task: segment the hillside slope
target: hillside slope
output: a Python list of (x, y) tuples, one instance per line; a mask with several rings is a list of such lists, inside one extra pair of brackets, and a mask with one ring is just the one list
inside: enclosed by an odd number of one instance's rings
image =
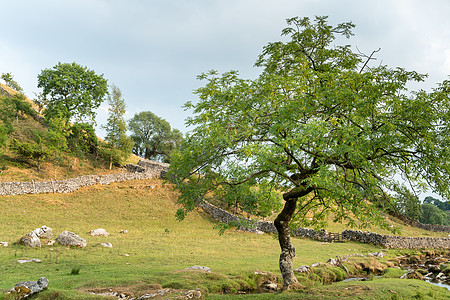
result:
[[(36, 118), (21, 113), (12, 119), (11, 124), (14, 130), (9, 134), (6, 147), (0, 150), (0, 182), (17, 181), (46, 180), (53, 179), (64, 179), (71, 178), (83, 175), (98, 174), (98, 175), (118, 172), (122, 172), (121, 168), (116, 167), (111, 170), (107, 169), (107, 164), (99, 158), (98, 154), (81, 153), (80, 151), (75, 152), (69, 149), (57, 155), (50, 154), (47, 158), (38, 165), (31, 159), (26, 159), (10, 148), (13, 138), (22, 143), (34, 145), (36, 141), (41, 142), (45, 145), (49, 128), (43, 124), (42, 119), (38, 113)], [(7, 97), (11, 97), (19, 93), (3, 84), (0, 83), (0, 96)], [(24, 101), (31, 104), (31, 107), (37, 112), (37, 107), (30, 98), (25, 97)], [(137, 163), (139, 158), (131, 154), (126, 162)], [(100, 144), (105, 142), (97, 137)]]

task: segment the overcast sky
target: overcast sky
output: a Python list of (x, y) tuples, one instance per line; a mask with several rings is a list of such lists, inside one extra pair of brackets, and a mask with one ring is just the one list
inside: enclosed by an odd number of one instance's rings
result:
[[(381, 47), (377, 56), (379, 61), (393, 67), (401, 66), (407, 69), (430, 74), (423, 88), (429, 89), (447, 78), (450, 72), (450, 0), (378, 0), (374, 1), (352, 0), (158, 0), (0, 0), (2, 26), (0, 37), (0, 73), (10, 72), (22, 87), (29, 98), (34, 98), (33, 92), (39, 92), (37, 85), (37, 76), (42, 69), (51, 68), (59, 62), (68, 63), (75, 62), (104, 75), (110, 84), (114, 84), (121, 89), (128, 109), (126, 119), (131, 118), (135, 113), (148, 110), (169, 121), (173, 127), (185, 132), (184, 119), (190, 114), (182, 109), (184, 102), (196, 100), (193, 90), (201, 86), (202, 82), (196, 80), (196, 76), (211, 69), (221, 71), (238, 70), (243, 78), (255, 78), (260, 71), (252, 66), (266, 43), (280, 40), (280, 32), (286, 25), (285, 19), (293, 16), (310, 17), (327, 15), (331, 24), (351, 21), (356, 25), (355, 36), (348, 42), (367, 54)], [(107, 108), (104, 104), (98, 111), (97, 124), (104, 124), (107, 116)], [(98, 135), (103, 136), (103, 132), (98, 130)]]

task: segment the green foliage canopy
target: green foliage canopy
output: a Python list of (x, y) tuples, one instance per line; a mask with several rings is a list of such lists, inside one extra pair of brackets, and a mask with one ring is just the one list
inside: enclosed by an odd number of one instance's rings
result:
[[(289, 232), (286, 226), (294, 218), (306, 225), (320, 225), (327, 212), (332, 212), (336, 222), (346, 221), (351, 225), (374, 223), (385, 224), (378, 208), (380, 199), (389, 199), (387, 193), (399, 191), (402, 183), (393, 176), (399, 173), (418, 190), (429, 187), (435, 192), (445, 196), (449, 195), (450, 156), (449, 141), (450, 103), (449, 99), (450, 81), (445, 81), (430, 92), (421, 90), (413, 92), (407, 90), (408, 83), (424, 81), (425, 75), (399, 68), (393, 68), (383, 65), (371, 67), (371, 57), (352, 51), (350, 45), (334, 45), (337, 36), (351, 37), (354, 24), (344, 23), (334, 26), (329, 25), (326, 17), (317, 17), (313, 22), (308, 18), (293, 18), (288, 20), (288, 27), (281, 32), (289, 41), (268, 43), (255, 64), (263, 69), (261, 75), (253, 80), (242, 80), (234, 70), (221, 75), (214, 71), (198, 76), (207, 83), (195, 91), (199, 99), (197, 103), (188, 102), (185, 107), (192, 110), (194, 115), (186, 123), (194, 128), (187, 136), (181, 149), (172, 156), (169, 176), (180, 192), (179, 202), (184, 205), (177, 217), (182, 218), (200, 202), (235, 190), (227, 187), (241, 186), (249, 189), (261, 183), (270, 184), (274, 191), (282, 191), (285, 205), (275, 221), (281, 246), (280, 267), (286, 286), (295, 281), (287, 255), (292, 259), (295, 254), (288, 238)], [(268, 197), (250, 193), (258, 203), (263, 203)]]
[(169, 162), (169, 156), (173, 150), (179, 147), (183, 139), (183, 135), (179, 130), (171, 128), (169, 122), (157, 116), (153, 113), (149, 111), (145, 111), (136, 114), (133, 118), (129, 120), (129, 129), (132, 133), (131, 137), (134, 142), (133, 153), (146, 159), (151, 159), (159, 161)]
[(425, 202), (422, 206), (422, 214), (419, 221), (424, 224), (450, 225), (450, 215), (447, 214), (436, 206), (432, 204), (426, 203)]
[(126, 159), (130, 154), (133, 143), (130, 137), (126, 136), (127, 127), (124, 118), (126, 111), (126, 107), (124, 99), (122, 97), (122, 93), (120, 89), (114, 85), (111, 86), (111, 91), (108, 96), (109, 112), (107, 123), (103, 128), (105, 129), (107, 134), (105, 140), (109, 142), (110, 149), (109, 154), (110, 168), (112, 168), (114, 152), (116, 152), (115, 156), (119, 157), (118, 161), (120, 164), (121, 158)]
[(395, 200), (396, 207), (400, 213), (412, 219), (417, 220), (420, 218), (422, 213), (421, 208), (420, 201), (417, 196), (413, 194), (410, 190), (405, 187), (401, 187)]
[(11, 88), (18, 92), (23, 92), (23, 90), (21, 86), (12, 78), (14, 78), (12, 74), (10, 73), (2, 73), (1, 77), (5, 82), (6, 85)]
[(47, 119), (58, 116), (62, 117), (68, 121), (73, 117), (78, 121), (85, 120), (94, 122), (95, 114), (95, 109), (99, 107), (107, 93), (107, 80), (103, 78), (103, 75), (98, 75), (93, 71), (88, 68), (75, 63), (59, 63), (51, 69), (44, 69), (38, 76), (38, 87), (43, 88), (42, 95), (47, 106), (44, 114)]

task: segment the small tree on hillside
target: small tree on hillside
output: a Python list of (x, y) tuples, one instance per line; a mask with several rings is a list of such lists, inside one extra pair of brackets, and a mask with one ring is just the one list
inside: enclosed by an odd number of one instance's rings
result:
[(97, 75), (95, 72), (75, 63), (59, 63), (51, 69), (44, 69), (38, 76), (38, 87), (43, 89), (42, 93), (43, 101), (47, 104), (44, 114), (47, 119), (55, 117), (63, 117), (67, 124), (72, 118), (80, 122), (84, 120), (95, 123), (95, 110), (99, 107), (107, 93), (107, 80), (103, 78), (103, 75)]
[(448, 215), (437, 207), (435, 205), (427, 203), (424, 203), (421, 208), (422, 209), (422, 213), (421, 217), (419, 221), (424, 224), (450, 225), (450, 219)]
[(113, 160), (113, 156), (115, 156), (115, 152), (117, 152), (118, 156), (126, 159), (131, 152), (131, 149), (133, 145), (131, 138), (126, 135), (127, 127), (124, 118), (126, 110), (124, 99), (123, 100), (121, 90), (114, 85), (111, 85), (111, 90), (108, 96), (108, 102), (109, 106), (108, 108), (109, 114), (106, 125), (102, 126), (106, 131), (107, 134), (105, 140), (109, 142), (110, 151), (109, 164), (109, 168), (112, 169)]
[(23, 91), (22, 87), (12, 78), (14, 78), (12, 74), (10, 73), (2, 73), (1, 77), (5, 82), (6, 85), (11, 88), (20, 93), (24, 92)]
[(418, 221), (422, 214), (420, 201), (417, 196), (413, 194), (410, 190), (405, 187), (401, 187), (398, 191), (398, 195), (395, 199), (395, 203), (398, 210), (401, 214), (405, 215), (410, 218)]
[(407, 92), (408, 82), (421, 82), (426, 75), (382, 65), (377, 67), (370, 66), (371, 55), (367, 56), (352, 51), (350, 45), (335, 45), (336, 36), (350, 38), (354, 24), (345, 23), (334, 26), (329, 25), (326, 17), (318, 17), (313, 21), (307, 18), (293, 18), (288, 20), (288, 27), (281, 32), (290, 39), (286, 42), (273, 42), (266, 46), (255, 65), (262, 68), (262, 74), (255, 80), (242, 80), (235, 71), (220, 75), (214, 71), (200, 76), (207, 84), (197, 90), (198, 103), (187, 103), (185, 107), (193, 110), (194, 115), (186, 123), (194, 128), (187, 136), (180, 150), (172, 155), (168, 177), (174, 182), (180, 193), (179, 202), (183, 207), (176, 215), (181, 219), (203, 200), (231, 198), (239, 186), (239, 195), (245, 194), (257, 203), (265, 203), (267, 195), (254, 192), (261, 183), (270, 191), (283, 193), (284, 206), (274, 221), (281, 250), (279, 264), (285, 288), (298, 281), (293, 272), (294, 247), (290, 239), (290, 224), (297, 220), (301, 225), (322, 227), (326, 213), (332, 213), (334, 221), (357, 225), (379, 224), (388, 227), (380, 210), (380, 201), (391, 199), (385, 193), (396, 193), (402, 184), (396, 180), (395, 174), (401, 174), (419, 191), (427, 185), (435, 192), (448, 197), (450, 178), (450, 81), (445, 81), (431, 92)]

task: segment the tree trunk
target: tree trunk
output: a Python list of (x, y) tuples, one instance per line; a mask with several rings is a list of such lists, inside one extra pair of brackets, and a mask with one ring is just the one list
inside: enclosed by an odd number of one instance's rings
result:
[(298, 198), (291, 198), (286, 200), (283, 210), (281, 212), (277, 217), (274, 222), (274, 224), (278, 232), (278, 238), (281, 249), (281, 252), (279, 261), (279, 265), (284, 285), (283, 289), (289, 289), (292, 284), (298, 282), (294, 274), (293, 269), (293, 260), (295, 256), (295, 248), (291, 242), (290, 236), (289, 223), (295, 211)]

